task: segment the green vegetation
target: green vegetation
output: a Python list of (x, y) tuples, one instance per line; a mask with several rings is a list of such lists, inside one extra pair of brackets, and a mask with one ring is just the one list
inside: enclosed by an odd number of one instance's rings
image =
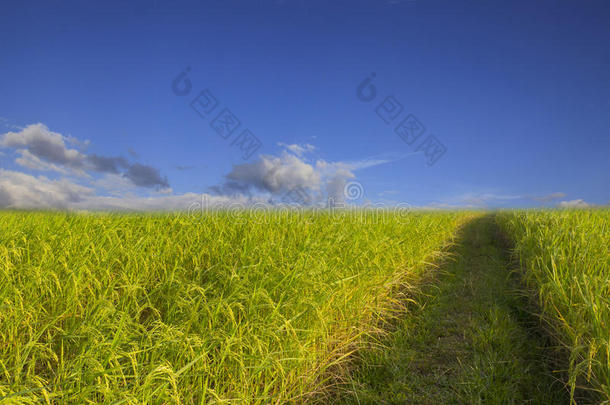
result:
[(506, 231), (515, 240), (515, 252), (520, 259), (526, 284), (539, 299), (542, 317), (550, 333), (566, 350), (569, 356), (568, 379), (573, 395), (577, 388), (594, 389), (599, 400), (610, 402), (610, 210), (600, 210), (528, 211), (505, 213), (500, 216), (500, 222)]
[(195, 218), (178, 215), (136, 215), (33, 213), (0, 213), (0, 353), (0, 398), (17, 403), (34, 402), (206, 403), (211, 402), (257, 403), (300, 401), (320, 397), (341, 378), (349, 354), (357, 348), (364, 335), (375, 333), (380, 319), (386, 319), (400, 307), (400, 290), (418, 277), (451, 238), (460, 223), (473, 215), (465, 213), (411, 214), (368, 212), (344, 213), (217, 213)]
[(473, 220), (464, 226), (451, 250), (451, 260), (445, 261), (435, 276), (428, 280), (416, 300), (419, 305), (413, 305), (388, 337), (372, 341), (371, 347), (358, 355), (360, 365), (353, 374), (353, 381), (346, 387), (345, 402), (365, 404), (524, 404), (566, 404), (569, 398), (562, 382), (558, 381), (546, 359), (544, 338), (536, 334), (531, 317), (526, 313), (530, 305), (523, 298), (493, 216), (485, 216)]
[(25, 212), (0, 212), (0, 369), (0, 403), (276, 403), (297, 402), (383, 404), (415, 403), (520, 404), (601, 403), (610, 401), (610, 210), (509, 211), (492, 214), (468, 212), (384, 212), (363, 210), (328, 212), (215, 212), (197, 217), (177, 214), (92, 214)]

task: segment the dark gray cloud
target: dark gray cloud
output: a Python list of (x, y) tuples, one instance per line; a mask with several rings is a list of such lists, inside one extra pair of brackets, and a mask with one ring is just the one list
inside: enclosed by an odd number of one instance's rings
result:
[[(76, 149), (69, 148), (66, 144), (75, 145), (85, 149), (89, 142), (82, 142), (72, 137), (67, 137), (51, 131), (44, 125), (40, 123), (27, 126), (18, 132), (9, 132), (0, 136), (0, 147), (17, 149), (20, 157), (16, 159), (17, 163), (31, 169), (46, 171), (50, 170), (65, 173), (67, 168), (82, 175), (88, 171), (102, 173), (120, 174), (131, 181), (134, 185), (153, 188), (170, 188), (167, 178), (161, 176), (157, 168), (136, 163), (132, 165), (127, 159), (119, 156), (103, 156), (95, 154), (87, 154)], [(132, 156), (138, 155), (130, 149)]]
[(87, 160), (91, 165), (93, 170), (100, 172), (112, 173), (116, 174), (120, 172), (120, 169), (125, 169), (130, 167), (129, 162), (125, 158), (121, 157), (108, 157), (102, 156), (95, 154), (87, 155)]
[(122, 175), (132, 181), (135, 185), (143, 187), (153, 187), (162, 189), (169, 188), (169, 184), (166, 177), (161, 177), (159, 170), (151, 166), (144, 165), (136, 163), (131, 165), (127, 171), (127, 172)]

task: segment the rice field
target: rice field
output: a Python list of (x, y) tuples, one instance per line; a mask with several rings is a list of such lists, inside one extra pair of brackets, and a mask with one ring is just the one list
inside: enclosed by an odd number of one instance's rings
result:
[(197, 217), (182, 215), (86, 214), (5, 212), (0, 214), (0, 350), (0, 398), (13, 403), (279, 403), (319, 398), (340, 379), (344, 364), (366, 334), (374, 334), (381, 320), (392, 316), (401, 306), (400, 296), (441, 253), (460, 224), (474, 214), (467, 213), (412, 214), (378, 213), (249, 213), (219, 212)]
[[(170, 403), (203, 404), (332, 403), (523, 403), (583, 403), (579, 391), (589, 392), (596, 403), (610, 401), (610, 209), (584, 210), (473, 212), (400, 212), (359, 210), (335, 211), (210, 212), (204, 215), (34, 212), (0, 211), (0, 403)], [(546, 370), (544, 340), (560, 346), (567, 356), (555, 360), (561, 370)], [(531, 314), (547, 336), (540, 341), (532, 331)], [(510, 252), (500, 242), (499, 233), (514, 244)], [(510, 253), (520, 267), (515, 270), (507, 259)], [(523, 296), (536, 302), (533, 308), (523, 303)]]

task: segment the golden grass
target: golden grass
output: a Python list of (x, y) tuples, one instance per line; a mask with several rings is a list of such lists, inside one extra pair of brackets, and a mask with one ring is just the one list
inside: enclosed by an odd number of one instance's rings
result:
[(214, 213), (196, 218), (178, 215), (29, 213), (10, 212), (0, 213), (0, 361), (0, 398), (7, 402), (132, 403), (281, 403), (315, 397), (336, 381), (337, 373), (365, 334), (374, 333), (378, 320), (395, 312), (397, 287), (426, 268), (426, 263), (450, 240), (458, 225), (473, 215), (467, 213), (405, 214), (362, 212), (348, 213)]

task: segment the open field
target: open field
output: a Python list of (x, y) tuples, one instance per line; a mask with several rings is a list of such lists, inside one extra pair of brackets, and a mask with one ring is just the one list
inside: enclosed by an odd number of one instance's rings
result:
[(252, 403), (281, 402), (309, 397), (325, 388), (362, 335), (375, 330), (377, 319), (386, 317), (399, 306), (396, 293), (437, 256), (460, 224), (473, 214), (417, 214), (398, 219), (395, 215), (255, 214), (216, 214), (204, 217), (125, 215), (91, 215), (7, 213), (1, 215), (0, 264), (0, 394), (16, 401), (40, 400), (80, 402), (144, 401), (200, 403), (230, 401)]
[[(288, 402), (395, 403), (563, 403), (609, 400), (610, 278), (610, 210), (585, 211), (413, 212), (406, 214), (357, 211), (353, 212), (211, 213), (206, 216), (0, 212), (0, 350), (0, 400), (16, 403), (283, 403)], [(579, 386), (596, 393), (582, 397)]]

